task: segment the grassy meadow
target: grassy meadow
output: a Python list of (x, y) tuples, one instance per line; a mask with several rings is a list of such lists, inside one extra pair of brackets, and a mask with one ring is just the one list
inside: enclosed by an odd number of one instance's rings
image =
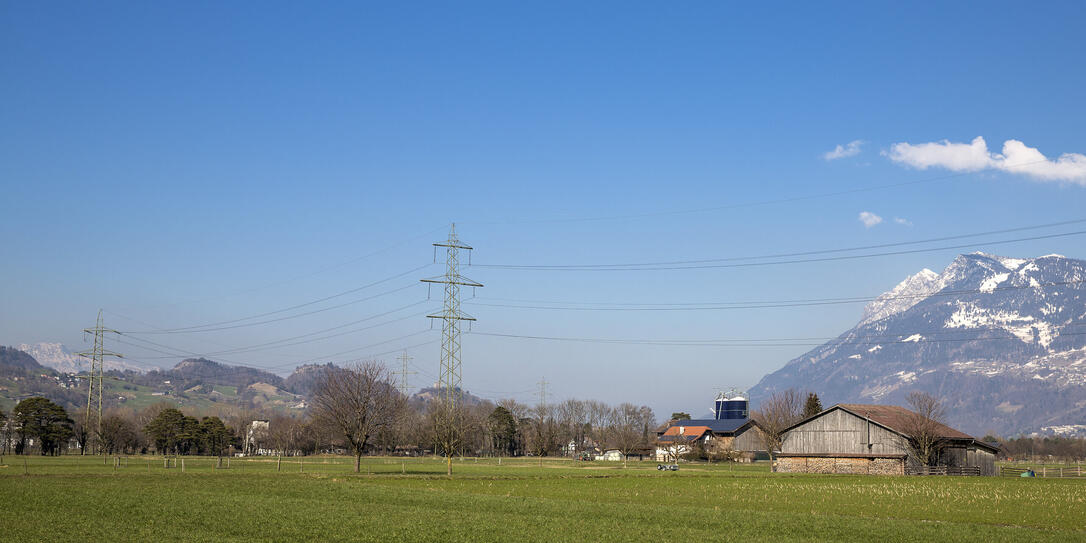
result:
[(50, 458), (5, 456), (0, 464), (0, 530), (6, 541), (296, 541), (300, 540), (413, 541), (658, 541), (739, 538), (763, 541), (1086, 541), (1086, 480), (955, 477), (895, 477), (770, 474), (767, 465), (683, 465), (679, 472), (658, 472), (655, 462), (632, 462), (625, 470), (620, 463), (525, 459), (455, 459), (453, 478), (445, 477), (442, 459), (365, 458), (361, 475), (352, 473), (353, 459), (341, 457), (284, 458), (278, 472), (275, 458), (230, 459), (229, 469), (215, 469), (215, 458), (185, 458), (185, 467), (164, 468), (162, 457), (123, 457), (116, 468), (112, 458), (71, 456)]

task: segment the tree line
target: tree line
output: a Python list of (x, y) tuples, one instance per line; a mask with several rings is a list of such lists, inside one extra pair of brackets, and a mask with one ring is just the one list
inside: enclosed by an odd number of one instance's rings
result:
[(400, 392), (387, 368), (373, 362), (347, 367), (325, 366), (315, 381), (309, 407), (303, 412), (289, 413), (220, 406), (206, 410), (182, 410), (165, 401), (142, 409), (123, 407), (105, 410), (99, 432), (96, 412), (88, 426), (84, 409), (69, 412), (45, 397), (22, 400), (6, 423), (0, 418), (5, 453), (9, 447), (19, 453), (57, 454), (74, 450), (107, 454), (136, 454), (140, 453), (221, 455), (230, 453), (300, 455), (333, 452), (354, 454), (358, 465), (363, 454), (537, 456), (587, 457), (606, 450), (617, 450), (623, 458), (633, 454), (649, 454), (656, 437), (657, 421), (650, 407), (628, 403), (609, 405), (599, 401), (570, 399), (553, 405), (528, 405), (512, 399), (474, 401), (461, 391), (455, 391), (457, 402), (451, 407), (441, 400), (410, 399)]

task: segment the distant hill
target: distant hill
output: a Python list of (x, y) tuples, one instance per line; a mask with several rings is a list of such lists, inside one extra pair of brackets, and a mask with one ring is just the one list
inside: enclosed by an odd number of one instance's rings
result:
[(8, 375), (15, 374), (38, 373), (54, 373), (52, 370), (43, 366), (31, 355), (19, 349), (12, 347), (0, 346), (0, 374), (4, 374)]
[(991, 430), (1007, 436), (1023, 433), (1086, 433), (1086, 261), (1051, 255), (1028, 259), (975, 253), (958, 256), (941, 274), (926, 269), (910, 277), (868, 305), (859, 324), (833, 340), (793, 360), (779, 370), (764, 377), (750, 392), (754, 403), (778, 390), (793, 388), (818, 392), (825, 406), (840, 402), (903, 404), (905, 395), (917, 389), (945, 398), (949, 425), (980, 436)]
[(169, 381), (173, 384), (185, 388), (201, 385), (221, 385), (239, 387), (244, 387), (257, 383), (264, 383), (281, 388), (285, 385), (283, 378), (265, 370), (241, 366), (231, 366), (223, 364), (204, 358), (190, 358), (182, 361), (171, 369), (152, 371), (146, 374), (145, 382)]
[[(323, 372), (336, 367), (332, 364), (308, 364), (297, 367), (286, 379), (263, 369), (223, 364), (206, 358), (188, 358), (169, 369), (158, 369), (147, 372), (108, 370), (104, 378), (106, 407), (127, 407), (138, 410), (163, 401), (187, 408), (213, 409), (219, 406), (293, 412), (304, 409)], [(18, 349), (0, 346), (0, 407), (8, 409), (18, 401), (30, 395), (45, 396), (72, 410), (85, 406), (87, 390), (85, 378), (67, 373), (60, 373), (37, 363), (33, 357)], [(412, 402), (423, 403), (440, 398), (441, 389), (427, 387), (410, 396)], [(479, 405), (488, 401), (463, 390), (463, 402), (467, 405)]]
[(323, 364), (308, 364), (297, 367), (293, 373), (284, 380), (284, 385), (285, 389), (291, 392), (308, 397), (313, 391), (325, 371), (337, 367), (331, 363)]
[(79, 388), (81, 384), (80, 380), (68, 374), (64, 374), (41, 365), (30, 355), (16, 348), (0, 346), (0, 408), (7, 412), (23, 399), (34, 396), (44, 396), (60, 403), (70, 409), (80, 405), (80, 398), (86, 399), (85, 387), (80, 394)]
[[(438, 387), (427, 387), (421, 389), (410, 397), (410, 402), (418, 402), (427, 403), (431, 401), (440, 400), (443, 390)], [(468, 391), (460, 389), (461, 395), (461, 400), (465, 405), (472, 406), (480, 405), (488, 402), (488, 400), (473, 395)]]

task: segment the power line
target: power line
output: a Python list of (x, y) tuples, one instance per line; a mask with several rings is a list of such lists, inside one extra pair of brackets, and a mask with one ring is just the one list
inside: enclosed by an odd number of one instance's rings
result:
[[(1084, 223), (1086, 219), (1076, 219), (1064, 221), (982, 232), (899, 242), (840, 248), (746, 256), (693, 260), (683, 260), (640, 263), (610, 264), (552, 265), (541, 265), (532, 267), (600, 267), (605, 268), (635, 266), (646, 266), (713, 263), (720, 262), (731, 262), (816, 255), (858, 251), (921, 244), (1016, 232), (1049, 228)], [(504, 267), (510, 265), (478, 264), (479, 267)]]
[[(545, 336), (479, 332), (472, 332), (471, 335), (535, 340), (630, 345), (685, 346), (722, 347), (780, 347), (836, 345), (866, 345), (904, 343), (931, 343), (1006, 340), (1022, 340), (1017, 336), (930, 339), (926, 338), (908, 339), (917, 335), (934, 335), (949, 333), (945, 331), (915, 332), (907, 336), (903, 334), (858, 336), (853, 339), (873, 340), (860, 342), (848, 340), (834, 342), (837, 338), (819, 337), (794, 338), (740, 339), (694, 339), (678, 340), (606, 338)], [(1007, 331), (1003, 328), (986, 328), (968, 329), (953, 333), (962, 333), (996, 331)], [(1060, 333), (1058, 337), (1086, 335), (1086, 332)], [(1065, 327), (1086, 325), (1086, 323), (1069, 323)], [(823, 341), (820, 343), (800, 343), (814, 340)], [(889, 342), (885, 338), (904, 338)], [(874, 341), (880, 338), (885, 340)]]
[[(264, 366), (254, 366), (235, 362), (217, 357), (216, 362), (225, 363), (235, 366), (239, 370), (256, 370), (272, 372), (282, 369), (304, 365), (308, 363), (330, 359), (345, 354), (368, 349), (376, 346), (394, 342), (429, 332), (427, 329), (385, 340), (323, 356), (276, 365)], [(195, 356), (199, 357), (203, 355), (154, 342), (141, 338), (128, 337), (136, 340), (152, 344), (159, 348), (127, 342), (120, 339), (115, 340), (120, 343), (180, 358), (188, 356)], [(421, 346), (436, 343), (436, 339), (427, 342), (411, 345), (385, 352), (369, 354), (361, 358), (357, 357), (343, 360), (343, 363), (366, 359)]]
[(371, 325), (314, 338), (298, 341), (291, 341), (297, 339), (307, 337), (382, 317), (425, 303), (425, 301), (419, 301), (388, 311), (361, 319), (345, 324), (292, 337), (228, 350), (203, 353), (199, 356), (214, 356), (240, 354), (272, 349), (276, 349), (311, 343), (373, 329), (423, 315), (427, 312), (409, 314), (405, 316)]
[(564, 306), (558, 305), (531, 305), (497, 304), (473, 301), (465, 302), (475, 306), (523, 309), (584, 311), (682, 311), (783, 308), (860, 303), (882, 300), (921, 299), (979, 293), (986, 294), (1018, 290), (1029, 290), (1039, 288), (1060, 287), (1084, 284), (1086, 280), (1043, 283), (1026, 286), (996, 287), (991, 289), (961, 289), (889, 296), (883, 295), (872, 297), (851, 297), (765, 301), (729, 302), (659, 303), (655, 304), (643, 303), (572, 302), (564, 301), (520, 300), (507, 300), (541, 304), (581, 304)]
[[(214, 297), (180, 302), (158, 304), (151, 307), (160, 307), (165, 306), (174, 307), (202, 303), (213, 300), (221, 300), (252, 292), (256, 292), (310, 277), (335, 269), (352, 264), (408, 244), (418, 239), (443, 229), (443, 226), (401, 240), (371, 252), (338, 263), (325, 266), (314, 271), (283, 279), (274, 281), (261, 286), (218, 295)], [(134, 319), (130, 319), (136, 322), (141, 322)]]
[(205, 332), (225, 330), (270, 323), (309, 315), (335, 309), (404, 290), (412, 285), (408, 285), (365, 298), (330, 307), (294, 315), (252, 323), (224, 326), (249, 320), (286, 312), (320, 303), (350, 294), (415, 273), (432, 265), (427, 264), (374, 282), (315, 300), (272, 311), (230, 320), (178, 328), (172, 328), (147, 331), (127, 331), (126, 334), (168, 334)]
[[(974, 243), (936, 247), (875, 253), (829, 257), (725, 264), (693, 264), (701, 261), (686, 261), (689, 265), (658, 266), (651, 263), (637, 264), (599, 264), (577, 265), (495, 265), (479, 264), (475, 266), (496, 269), (542, 271), (652, 271), (719, 268), (740, 268), (805, 263), (849, 260), (939, 251), (975, 247)], [(1086, 230), (984, 242), (985, 245), (995, 245), (1064, 237), (1086, 234)]]

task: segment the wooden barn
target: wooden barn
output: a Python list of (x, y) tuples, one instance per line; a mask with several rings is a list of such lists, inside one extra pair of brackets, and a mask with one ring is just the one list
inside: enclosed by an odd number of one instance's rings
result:
[(853, 404), (838, 404), (796, 424), (786, 430), (774, 469), (778, 472), (833, 473), (903, 475), (907, 473), (930, 472), (969, 475), (996, 475), (995, 462), (996, 448), (962, 432), (941, 424), (933, 424), (940, 443), (941, 451), (934, 466), (921, 466), (911, 449), (909, 429), (916, 427), (917, 413), (897, 406)]

